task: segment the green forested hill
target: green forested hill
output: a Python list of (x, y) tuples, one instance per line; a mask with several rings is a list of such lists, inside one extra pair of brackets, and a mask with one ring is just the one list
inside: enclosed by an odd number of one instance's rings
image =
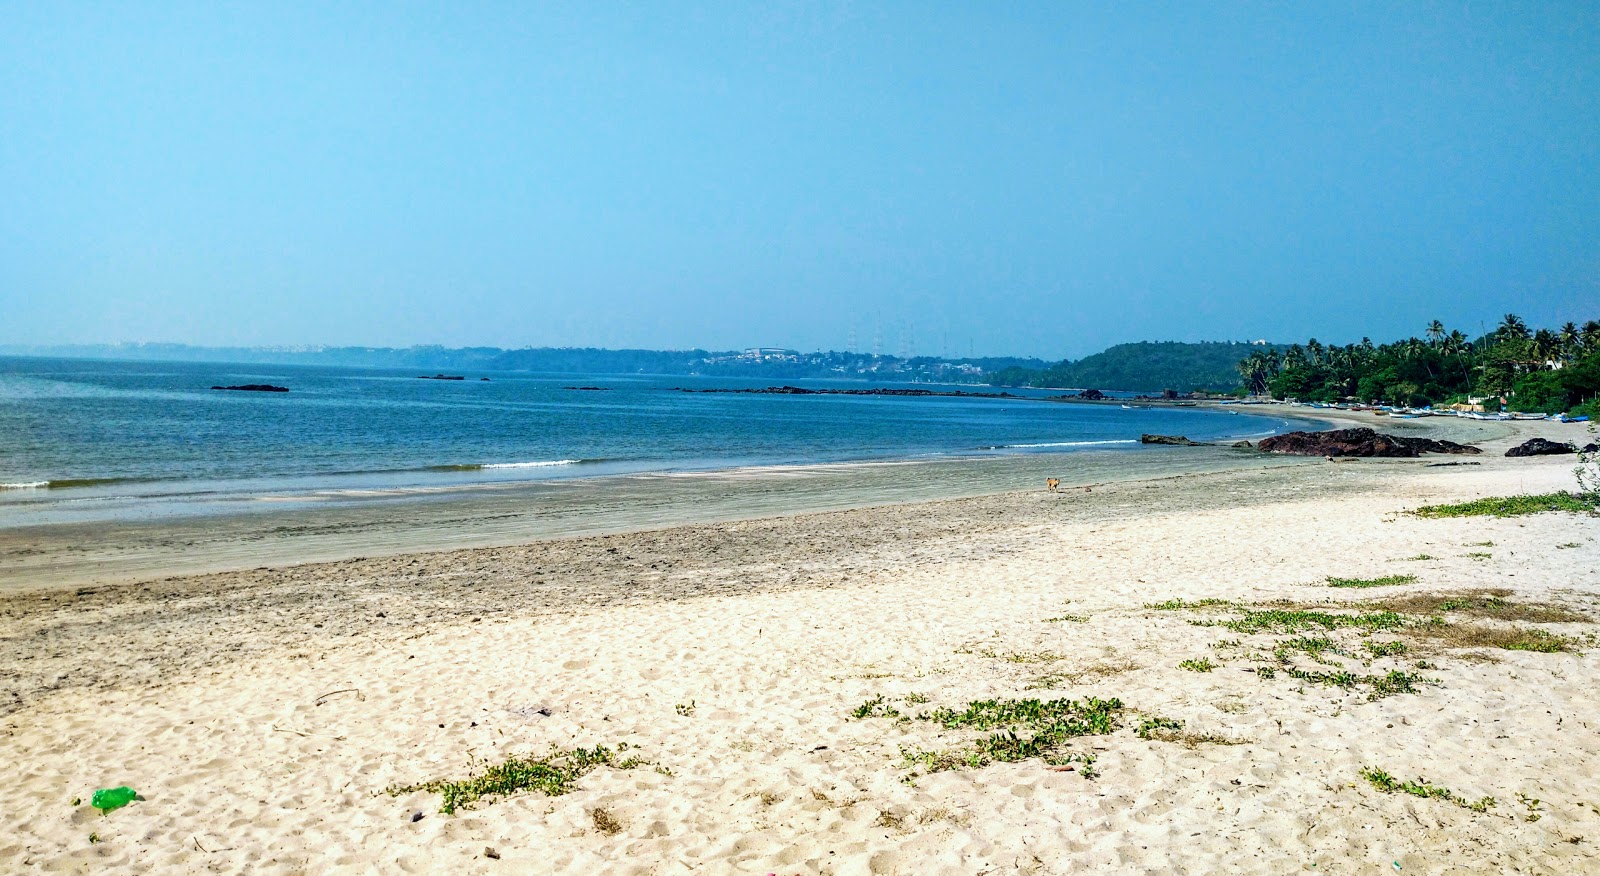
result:
[(1010, 368), (989, 374), (988, 382), (997, 386), (1021, 386), (1087, 388), (1110, 390), (1156, 391), (1170, 389), (1187, 392), (1197, 389), (1230, 390), (1242, 384), (1237, 364), (1252, 352), (1270, 349), (1283, 350), (1281, 345), (1257, 345), (1240, 342), (1137, 342), (1118, 345), (1076, 361), (1067, 360), (1042, 370)]

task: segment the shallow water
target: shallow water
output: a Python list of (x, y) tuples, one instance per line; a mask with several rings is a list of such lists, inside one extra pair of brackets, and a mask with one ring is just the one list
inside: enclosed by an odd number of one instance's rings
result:
[[(1130, 454), (1153, 452), (1136, 444), (1140, 433), (1183, 434), (1200, 441), (1258, 437), (1289, 425), (1282, 416), (1243, 416), (1203, 409), (1060, 404), (1039, 401), (1048, 392), (1024, 391), (1031, 399), (686, 394), (674, 388), (758, 387), (770, 382), (628, 375), (465, 374), (462, 381), (419, 380), (420, 371), (319, 367), (0, 358), (0, 521), (0, 528), (255, 513), (264, 509), (405, 501), (424, 502), (507, 485), (575, 481), (608, 483), (627, 475), (689, 475), (698, 472), (764, 470), (774, 478), (786, 467), (897, 461), (1011, 457), (1124, 448)], [(214, 391), (212, 385), (261, 384), (288, 386), (290, 393)], [(860, 388), (860, 382), (794, 381), (805, 386)], [(572, 386), (603, 386), (607, 391), (577, 391)]]

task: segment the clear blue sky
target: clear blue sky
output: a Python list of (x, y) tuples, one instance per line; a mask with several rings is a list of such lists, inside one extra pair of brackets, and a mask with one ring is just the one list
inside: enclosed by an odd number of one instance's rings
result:
[(1510, 310), (1538, 325), (1600, 317), (1600, 3), (1430, 4), (716, 4), (39, 3), (2, 0), (0, 24), (0, 343), (171, 341), (205, 344), (554, 345), (846, 348), (853, 327), (859, 349), (898, 352), (906, 322), (917, 353), (1082, 355), (1119, 341), (1143, 339), (1384, 339), (1416, 333), (1433, 317), (1470, 331)]

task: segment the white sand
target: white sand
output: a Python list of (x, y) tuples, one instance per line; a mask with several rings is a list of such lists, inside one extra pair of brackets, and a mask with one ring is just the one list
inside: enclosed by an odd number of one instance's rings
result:
[[(79, 593), (47, 590), (0, 600), (0, 758), (9, 779), (0, 813), (0, 872), (277, 872), (756, 873), (1269, 873), (1600, 872), (1600, 650), (1587, 623), (1544, 627), (1585, 640), (1584, 654), (1449, 650), (1375, 661), (1368, 672), (1410, 668), (1424, 657), (1439, 684), (1386, 698), (1258, 676), (1218, 640), (1251, 637), (1186, 621), (1214, 616), (1144, 609), (1172, 597), (1317, 601), (1494, 587), (1600, 614), (1600, 520), (1572, 514), (1430, 520), (1399, 513), (1420, 503), (1570, 487), (1571, 458), (1504, 460), (1497, 442), (1475, 467), (1368, 461), (1185, 476), (1052, 495), (1042, 491), (537, 544), (165, 581)], [(1096, 780), (1031, 760), (904, 779), (900, 746), (955, 749), (978, 734), (882, 719), (849, 720), (850, 709), (880, 693), (909, 713), (989, 697), (1120, 697), (1129, 714), (1168, 716), (1243, 744), (1182, 744), (1137, 738), (1132, 729), (1074, 740), (1074, 750), (1098, 754)], [(390, 784), (468, 775), (468, 759), (623, 741), (652, 766), (595, 769), (564, 797), (521, 794), (448, 817), (433, 793), (384, 794)], [(1358, 775), (1364, 765), (1498, 802), (1482, 815), (1442, 800), (1379, 793)], [(94, 788), (133, 785), (146, 798), (103, 818), (86, 804)], [(1323, 586), (1326, 575), (1370, 577), (1412, 572), (1416, 584), (1348, 592)], [(1179, 670), (1178, 661), (1204, 656), (1222, 664), (1209, 674)], [(622, 826), (613, 834), (597, 828), (596, 808)], [(1518, 794), (1541, 800), (1534, 821)]]

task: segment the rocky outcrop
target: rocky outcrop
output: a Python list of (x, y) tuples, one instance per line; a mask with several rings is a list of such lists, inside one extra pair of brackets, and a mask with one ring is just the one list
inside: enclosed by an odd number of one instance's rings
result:
[(1241, 440), (1230, 445), (1231, 447), (1241, 449), (1252, 449), (1254, 445), (1248, 440)]
[(1089, 389), (1077, 393), (1075, 397), (1082, 400), (1097, 401), (1109, 400), (1111, 397), (1097, 389)]
[(1505, 456), (1510, 457), (1526, 457), (1548, 455), (1571, 454), (1578, 450), (1571, 444), (1556, 442), (1536, 437), (1506, 451)]
[(1363, 427), (1319, 432), (1297, 431), (1263, 439), (1258, 443), (1258, 449), (1264, 452), (1335, 457), (1418, 457), (1421, 453), (1476, 454), (1481, 452), (1480, 448), (1448, 441), (1381, 434), (1370, 428)]
[(247, 384), (245, 385), (235, 385), (225, 386), (215, 385), (210, 388), (214, 390), (243, 391), (285, 393), (290, 391), (288, 388), (279, 386), (263, 384)]
[(1179, 446), (1205, 446), (1199, 442), (1195, 442), (1183, 436), (1172, 436), (1149, 434), (1142, 434), (1139, 441), (1143, 444), (1174, 445)]

